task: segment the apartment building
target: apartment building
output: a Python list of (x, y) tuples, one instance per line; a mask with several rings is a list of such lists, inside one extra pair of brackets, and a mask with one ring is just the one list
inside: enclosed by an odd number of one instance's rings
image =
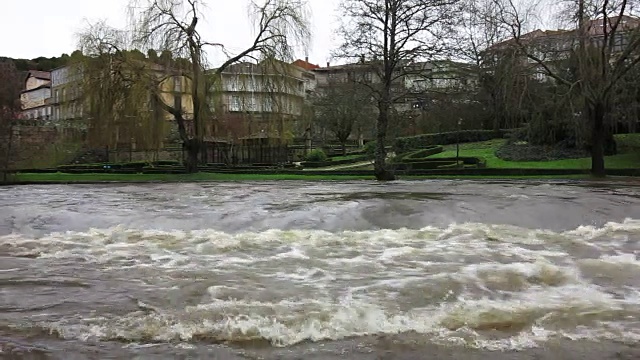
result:
[(239, 140), (262, 139), (266, 142), (271, 142), (297, 136), (304, 117), (304, 107), (307, 94), (315, 88), (314, 74), (302, 67), (275, 60), (270, 60), (257, 63), (243, 62), (231, 65), (220, 74), (220, 80), (213, 92), (215, 94), (214, 105), (218, 118), (216, 131), (217, 137), (230, 140)]

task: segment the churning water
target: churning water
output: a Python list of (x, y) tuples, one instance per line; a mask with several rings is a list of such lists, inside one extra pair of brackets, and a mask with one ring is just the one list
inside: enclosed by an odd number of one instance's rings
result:
[(394, 337), (389, 341), (490, 351), (538, 348), (559, 340), (637, 343), (640, 336), (640, 188), (615, 184), (605, 186), (574, 183), (433, 182), (401, 182), (383, 185), (367, 182), (339, 183), (305, 183), (301, 182), (141, 185), (10, 187), (0, 188), (0, 343), (6, 351), (56, 356), (56, 350), (83, 353), (90, 347), (108, 343), (114, 349), (136, 349), (138, 356), (159, 346), (167, 357), (180, 349), (224, 345), (231, 357), (255, 348), (263, 357), (283, 358), (282, 348), (304, 359), (321, 350), (311, 345), (348, 342), (361, 353), (375, 352), (371, 337)]

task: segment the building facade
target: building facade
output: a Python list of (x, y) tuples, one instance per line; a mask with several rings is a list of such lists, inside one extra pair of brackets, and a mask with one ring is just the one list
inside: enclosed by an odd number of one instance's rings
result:
[(51, 96), (51, 75), (49, 72), (30, 70), (26, 76), (24, 89), (21, 94), (22, 114), (22, 119), (35, 120), (49, 120), (52, 114), (52, 107), (46, 102)]
[(313, 91), (315, 85), (314, 74), (304, 68), (278, 61), (271, 60), (258, 63), (243, 62), (232, 65), (220, 73), (219, 82), (215, 84), (216, 88), (212, 92), (214, 96), (214, 111), (217, 117), (215, 134), (217, 138), (229, 141), (242, 140), (248, 141), (261, 139), (270, 142), (286, 141), (299, 134), (304, 115), (305, 100), (309, 92)]

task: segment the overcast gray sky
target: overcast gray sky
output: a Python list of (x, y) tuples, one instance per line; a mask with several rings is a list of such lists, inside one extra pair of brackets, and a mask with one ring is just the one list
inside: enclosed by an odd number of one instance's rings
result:
[[(77, 33), (89, 23), (104, 19), (111, 25), (123, 28), (126, 24), (126, 6), (130, 0), (0, 0), (2, 7), (0, 14), (0, 55), (16, 58), (34, 58), (40, 56), (50, 57), (73, 52), (77, 47)], [(223, 43), (231, 50), (240, 50), (250, 44), (252, 33), (251, 23), (248, 17), (248, 0), (207, 0), (206, 22), (198, 25), (206, 41)], [(323, 64), (330, 59), (330, 52), (340, 42), (335, 33), (338, 26), (337, 7), (339, 0), (308, 0), (310, 6), (313, 37), (309, 53), (310, 62)], [(299, 53), (298, 58), (304, 58), (305, 54)]]

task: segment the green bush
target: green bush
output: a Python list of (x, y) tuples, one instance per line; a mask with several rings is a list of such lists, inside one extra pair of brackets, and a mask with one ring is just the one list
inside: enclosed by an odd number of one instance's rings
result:
[(376, 141), (370, 141), (364, 144), (364, 154), (366, 155), (371, 159), (375, 158)]
[(462, 143), (486, 141), (503, 137), (505, 131), (501, 130), (497, 132), (492, 130), (464, 130), (457, 132), (449, 132), (419, 135), (417, 136), (397, 138), (394, 145), (394, 150), (398, 153), (403, 153), (418, 149), (421, 149), (429, 146), (454, 144), (458, 142)]
[(306, 155), (305, 160), (311, 162), (323, 162), (327, 160), (327, 156), (325, 152), (321, 149), (315, 149), (311, 151)]

